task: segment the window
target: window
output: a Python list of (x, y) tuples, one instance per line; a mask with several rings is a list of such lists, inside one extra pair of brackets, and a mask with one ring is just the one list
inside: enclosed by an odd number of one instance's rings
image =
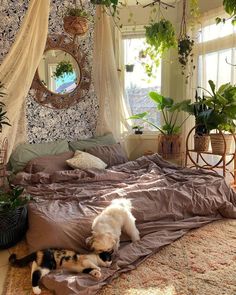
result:
[[(142, 58), (141, 53), (145, 46), (145, 36), (131, 36), (133, 37), (128, 36), (123, 36), (122, 42), (123, 48), (123, 63), (125, 71), (124, 72), (124, 94), (127, 105), (130, 110), (132, 115), (148, 111), (150, 115), (148, 118), (156, 125), (160, 126), (160, 113), (157, 112), (155, 103), (151, 101), (148, 95), (149, 91), (157, 91), (159, 94), (161, 91), (161, 65), (156, 69), (152, 73), (152, 77), (148, 77), (145, 71), (144, 62), (145, 64), (145, 58)], [(150, 130), (157, 130), (149, 125), (145, 125), (144, 127)], [(133, 69), (127, 68), (127, 65), (133, 65)], [(134, 125), (139, 123), (140, 122), (135, 122)]]
[[(233, 84), (236, 83), (236, 67), (232, 66), (236, 64), (236, 26), (231, 25), (231, 20), (227, 20), (225, 24), (221, 23), (217, 25), (215, 23), (215, 19), (216, 15), (207, 20), (207, 25), (203, 26), (199, 32), (197, 49), (198, 55), (198, 85), (207, 89), (210, 90), (208, 80), (213, 80), (215, 83), (217, 88), (221, 85), (229, 82)], [(213, 22), (210, 25), (209, 22)]]

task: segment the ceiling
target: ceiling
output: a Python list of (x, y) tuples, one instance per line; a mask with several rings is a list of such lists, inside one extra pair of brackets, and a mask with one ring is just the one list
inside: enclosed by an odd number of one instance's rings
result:
[[(122, 1), (125, 3), (129, 5), (130, 6), (136, 5), (137, 0), (136, 2), (136, 0), (125, 0), (127, 1)], [(138, 2), (142, 4), (142, 5), (146, 5), (153, 2), (153, 0), (138, 0)], [(181, 0), (161, 0), (165, 3), (172, 4), (174, 4), (180, 1)]]

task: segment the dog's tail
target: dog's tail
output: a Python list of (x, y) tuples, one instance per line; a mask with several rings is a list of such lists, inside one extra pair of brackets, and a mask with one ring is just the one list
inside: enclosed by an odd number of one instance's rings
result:
[(24, 257), (20, 259), (17, 259), (16, 254), (11, 254), (9, 258), (9, 263), (13, 266), (19, 267), (23, 267), (27, 265), (31, 262), (32, 262), (37, 259), (37, 255), (35, 252), (30, 254), (29, 255)]
[(131, 201), (129, 199), (121, 198), (119, 199), (114, 199), (112, 202), (112, 204), (116, 205), (121, 206), (128, 209), (129, 210), (131, 210), (132, 206)]

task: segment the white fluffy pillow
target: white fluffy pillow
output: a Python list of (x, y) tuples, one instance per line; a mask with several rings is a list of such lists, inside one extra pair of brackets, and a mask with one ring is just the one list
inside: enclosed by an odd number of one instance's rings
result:
[(107, 164), (97, 157), (94, 156), (88, 153), (76, 150), (73, 158), (66, 160), (67, 164), (71, 167), (75, 169), (91, 169), (89, 168), (105, 169), (107, 166)]

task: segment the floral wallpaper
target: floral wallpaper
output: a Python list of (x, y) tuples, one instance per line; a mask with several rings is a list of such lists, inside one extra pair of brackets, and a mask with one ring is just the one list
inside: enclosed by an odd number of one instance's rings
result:
[[(98, 110), (97, 99), (94, 91), (93, 80), (89, 91), (84, 99), (71, 108), (59, 110), (48, 108), (37, 103), (34, 99), (34, 90), (30, 89), (26, 102), (27, 129), (28, 141), (31, 143), (36, 143), (64, 139), (71, 140), (79, 138), (81, 139), (93, 136), (95, 130)], [(23, 18), (27, 10), (29, 0), (2, 0), (0, 11), (1, 18), (0, 27), (0, 64), (14, 41), (16, 34), (20, 27)], [(65, 10), (73, 1), (67, 0), (51, 0), (51, 7), (49, 21), (49, 33), (64, 34), (62, 15)], [(83, 37), (76, 40), (79, 44), (81, 50), (87, 53), (92, 68), (93, 37), (94, 25), (91, 21), (88, 33)], [(95, 12), (94, 6), (87, 1), (83, 6), (93, 18)]]

